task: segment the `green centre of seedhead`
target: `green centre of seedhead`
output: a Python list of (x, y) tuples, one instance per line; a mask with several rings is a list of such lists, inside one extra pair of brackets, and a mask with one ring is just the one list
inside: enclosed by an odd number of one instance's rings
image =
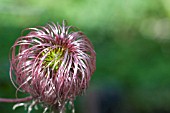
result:
[(52, 70), (56, 70), (57, 71), (62, 61), (64, 54), (64, 49), (65, 48), (59, 47), (55, 49), (48, 48), (48, 50), (42, 53), (43, 56), (46, 55), (45, 60), (44, 59), (43, 63), (45, 66), (46, 67), (50, 67)]

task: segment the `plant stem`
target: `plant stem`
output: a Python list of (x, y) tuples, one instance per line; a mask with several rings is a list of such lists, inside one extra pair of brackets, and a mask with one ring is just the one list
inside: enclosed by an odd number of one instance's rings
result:
[(0, 102), (10, 103), (14, 103), (23, 102), (29, 101), (33, 99), (32, 96), (28, 96), (30, 97), (22, 98), (11, 99), (5, 98), (0, 98)]

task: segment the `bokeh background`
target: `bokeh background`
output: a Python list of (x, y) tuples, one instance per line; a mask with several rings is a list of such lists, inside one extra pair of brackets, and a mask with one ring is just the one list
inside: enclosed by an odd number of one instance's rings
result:
[[(76, 113), (170, 113), (170, 6), (170, 0), (0, 0), (0, 97), (15, 98), (15, 89), (11, 83), (9, 77), (9, 64), (8, 55), (11, 47), (16, 39), (20, 36), (23, 29), (29, 27), (33, 27), (45, 24), (52, 21), (61, 23), (63, 19), (67, 20), (69, 25), (77, 26), (79, 28), (87, 35), (94, 45), (97, 56), (96, 64), (97, 68), (96, 71), (92, 77), (88, 91), (84, 96), (77, 97), (75, 104)], [(4, 103), (0, 103), (0, 113), (27, 113), (22, 106), (13, 111), (11, 107), (15, 104)], [(43, 113), (41, 107), (38, 111), (35, 110), (31, 113)], [(19, 92), (19, 97), (24, 97), (25, 95)]]

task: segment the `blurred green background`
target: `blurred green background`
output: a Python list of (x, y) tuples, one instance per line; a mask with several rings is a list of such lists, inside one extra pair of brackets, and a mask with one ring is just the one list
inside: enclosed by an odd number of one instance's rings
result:
[[(91, 80), (89, 89), (85, 95), (77, 98), (75, 102), (76, 113), (154, 113), (170, 113), (170, 35), (170, 0), (0, 0), (0, 97), (15, 98), (15, 89), (11, 83), (9, 77), (9, 63), (8, 56), (10, 49), (14, 42), (21, 34), (21, 32), (24, 28), (33, 27), (45, 24), (52, 21), (61, 23), (63, 19), (67, 20), (69, 25), (77, 26), (79, 28), (87, 35), (92, 42), (95, 48), (97, 56), (96, 64), (97, 68)], [(0, 103), (0, 113), (26, 113), (23, 107), (17, 109), (13, 111), (11, 107), (15, 104), (4, 103)], [(42, 108), (38, 111), (34, 110), (32, 113), (42, 113)], [(25, 96), (19, 93), (20, 97)]]

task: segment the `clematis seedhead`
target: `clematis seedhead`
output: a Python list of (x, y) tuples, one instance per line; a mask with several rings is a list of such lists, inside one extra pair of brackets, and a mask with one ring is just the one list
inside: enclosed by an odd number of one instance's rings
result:
[[(89, 84), (90, 79), (96, 68), (96, 55), (92, 44), (83, 32), (76, 30), (76, 28), (72, 26), (67, 26), (66, 21), (62, 21), (62, 25), (50, 23), (45, 26), (41, 26), (34, 28), (28, 28), (23, 30), (28, 32), (27, 34), (22, 36), (17, 39), (11, 49), (10, 62), (10, 77), (13, 84), (16, 87), (17, 91), (21, 91), (30, 94), (33, 100), (29, 107), (29, 113), (34, 105), (41, 104), (44, 108), (44, 113), (48, 110), (54, 111), (57, 110), (64, 113), (66, 103), (69, 102), (73, 107), (73, 102), (76, 96), (81, 94), (86, 91)], [(20, 104), (17, 105), (20, 106)]]

